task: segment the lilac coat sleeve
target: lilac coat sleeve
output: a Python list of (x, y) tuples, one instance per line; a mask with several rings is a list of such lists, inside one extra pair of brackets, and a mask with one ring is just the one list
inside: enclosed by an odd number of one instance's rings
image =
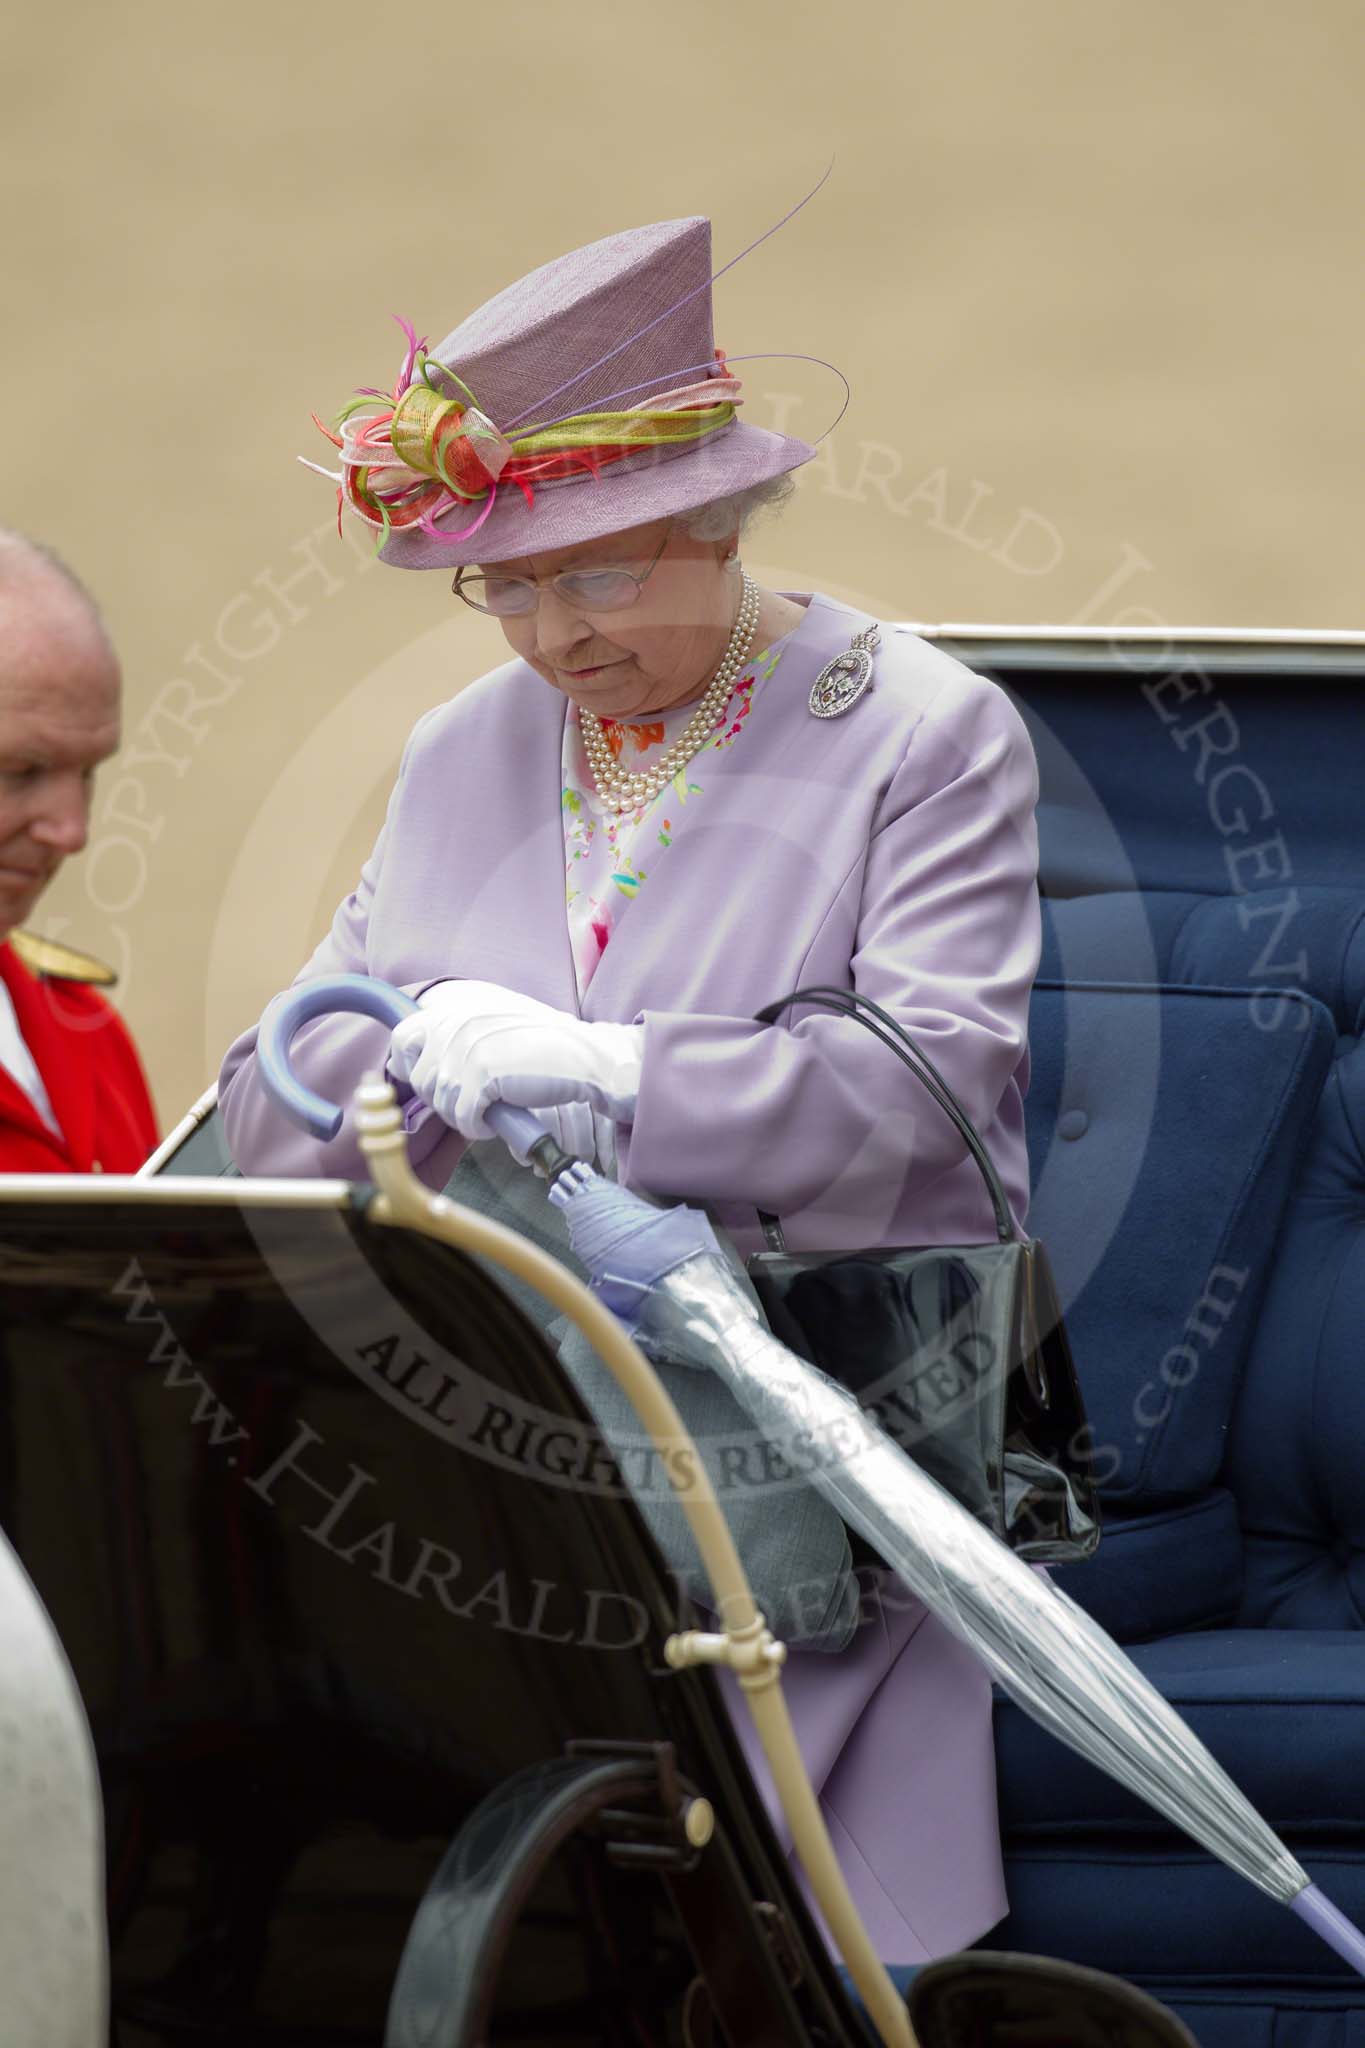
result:
[[(1028, 1005), (1040, 949), (1036, 826), (1037, 768), (1027, 729), (1002, 689), (956, 665), (920, 716), (876, 812), (871, 840), (854, 860), (825, 922), (848, 921), (853, 985), (892, 1012), (944, 1075), (980, 1131), (990, 1126), (1007, 1088), (1026, 1086)], [(858, 1024), (811, 1008), (795, 1009), (773, 1028), (733, 1015), (646, 1010), (643, 1081), (630, 1140), (627, 1181), (662, 1196), (721, 1197), (791, 1216), (814, 1204), (827, 1233), (831, 1216), (848, 1220), (850, 1242), (868, 1242), (871, 1222), (883, 1242), (924, 1243), (936, 1183), (967, 1156), (957, 1130), (890, 1052)], [(818, 933), (800, 981), (844, 980), (821, 971)]]
[[(257, 1025), (240, 1035), (226, 1053), (219, 1077), (219, 1099), (225, 1137), (234, 1161), (245, 1174), (256, 1176), (367, 1178), (350, 1107), (354, 1092), (367, 1073), (383, 1068), (390, 1034), (386, 1026), (365, 1018), (339, 1014), (304, 1025), (293, 1042), (291, 1063), (299, 1079), (346, 1112), (335, 1139), (322, 1143), (293, 1125), (272, 1105), (261, 1086), (256, 1059)], [(420, 723), (407, 746), (385, 825), (351, 895), (338, 907), (329, 932), (290, 986), (341, 973), (370, 973), (369, 921), (410, 755), (422, 727)], [(464, 1141), (414, 1096), (404, 1105), (410, 1163), (428, 1186), (444, 1187), (464, 1148)], [(431, 983), (431, 977), (405, 985), (405, 992), (414, 997)]]

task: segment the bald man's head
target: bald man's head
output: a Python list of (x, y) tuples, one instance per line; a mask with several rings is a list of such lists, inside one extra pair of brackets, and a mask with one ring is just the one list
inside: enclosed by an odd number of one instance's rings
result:
[(24, 922), (64, 859), (86, 843), (94, 772), (119, 744), (121, 683), (116, 656), (94, 600), (71, 570), (45, 547), (0, 528), (0, 936)]
[(33, 579), (50, 582), (67, 593), (72, 603), (82, 610), (113, 651), (107, 628), (96, 599), (78, 575), (55, 549), (16, 530), (0, 525), (0, 592)]

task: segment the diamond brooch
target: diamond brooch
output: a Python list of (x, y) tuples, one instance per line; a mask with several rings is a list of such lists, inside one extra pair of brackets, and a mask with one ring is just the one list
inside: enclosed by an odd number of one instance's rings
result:
[(812, 686), (809, 703), (811, 712), (820, 718), (836, 718), (847, 712), (871, 686), (873, 675), (873, 657), (880, 644), (880, 628), (874, 624), (855, 636), (848, 650), (838, 656), (822, 669)]

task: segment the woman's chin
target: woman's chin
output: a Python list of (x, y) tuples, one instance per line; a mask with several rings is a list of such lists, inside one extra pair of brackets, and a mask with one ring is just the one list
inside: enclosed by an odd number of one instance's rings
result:
[(591, 678), (560, 684), (576, 704), (595, 713), (599, 717), (625, 721), (646, 719), (659, 716), (639, 701), (640, 693), (612, 684), (604, 671), (599, 688)]
[(583, 696), (578, 699), (580, 707), (593, 711), (598, 717), (618, 722), (647, 722), (651, 714), (631, 703), (601, 700)]

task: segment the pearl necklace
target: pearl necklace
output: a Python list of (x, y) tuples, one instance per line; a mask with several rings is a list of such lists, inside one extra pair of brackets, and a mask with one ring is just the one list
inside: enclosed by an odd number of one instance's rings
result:
[(723, 660), (687, 726), (656, 763), (645, 772), (629, 773), (620, 768), (608, 745), (598, 715), (579, 705), (579, 722), (590, 772), (601, 799), (619, 810), (636, 809), (648, 803), (704, 745), (726, 707), (737, 677), (747, 661), (756, 630), (760, 601), (758, 588), (746, 572), (742, 572), (742, 592), (737, 616)]

